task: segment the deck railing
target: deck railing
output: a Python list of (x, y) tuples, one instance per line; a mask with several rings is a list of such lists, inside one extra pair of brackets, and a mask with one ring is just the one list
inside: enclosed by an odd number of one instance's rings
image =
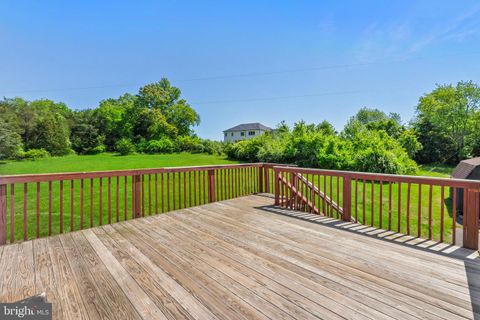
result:
[(22, 175), (0, 176), (0, 244), (52, 235), (145, 216), (205, 204), (260, 192), (270, 192), (271, 177), (273, 177), (272, 164), (262, 163), (249, 164), (181, 167), (93, 172)]
[[(368, 226), (426, 239), (457, 244), (457, 229), (463, 232), (462, 246), (467, 248), (478, 249), (480, 198), (480, 181), (440, 178), (394, 175), (341, 171), (274, 166), (275, 178), (275, 204), (292, 209), (322, 214), (326, 216), (359, 223)], [(457, 221), (457, 216), (461, 217), (462, 221)]]
[(467, 248), (478, 249), (478, 232), (480, 205), (480, 181), (393, 175), (301, 168), (266, 163), (160, 168), (150, 169), (70, 173), (0, 176), (0, 244), (37, 238), (155, 214), (214, 202), (262, 192), (275, 194), (275, 204), (297, 210), (301, 210), (421, 238), (461, 245)]

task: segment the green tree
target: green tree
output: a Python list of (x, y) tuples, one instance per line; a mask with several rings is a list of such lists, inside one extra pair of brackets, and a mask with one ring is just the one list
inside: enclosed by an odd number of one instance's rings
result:
[(103, 152), (105, 148), (103, 144), (105, 137), (100, 134), (99, 130), (95, 124), (97, 123), (96, 114), (93, 110), (86, 110), (82, 111), (78, 111), (74, 113), (71, 128), (70, 138), (73, 150), (80, 154), (91, 154)]
[(476, 134), (478, 114), (480, 103), (480, 87), (472, 82), (459, 82), (456, 86), (450, 85), (439, 85), (431, 92), (421, 97), (416, 109), (416, 118), (414, 121), (414, 126), (419, 134), (419, 140), (423, 146), (423, 150), (419, 152), (418, 157), (419, 161), (424, 162), (446, 162), (455, 163), (462, 159), (472, 156), (474, 149), (473, 141), (476, 141), (472, 137)]
[(190, 107), (186, 100), (180, 98), (181, 92), (179, 88), (172, 86), (166, 78), (162, 78), (159, 82), (146, 85), (139, 90), (137, 103), (138, 107), (150, 110), (160, 110), (161, 114), (165, 117), (165, 121), (172, 126), (176, 128), (176, 132), (171, 132), (170, 134), (183, 136), (192, 134), (192, 130), (191, 127), (200, 124), (200, 118), (193, 108)]
[(11, 126), (2, 119), (0, 117), (0, 159), (12, 159), (18, 157), (22, 151), (22, 147), (21, 136), (11, 128)]

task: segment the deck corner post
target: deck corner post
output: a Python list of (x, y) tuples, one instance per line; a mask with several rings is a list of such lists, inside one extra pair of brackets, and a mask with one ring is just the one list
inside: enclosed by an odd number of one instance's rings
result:
[(134, 177), (133, 175), (134, 190), (133, 201), (134, 213), (134, 217), (132, 218), (137, 218), (141, 216), (141, 177), (140, 175), (136, 175)]
[(258, 167), (258, 193), (263, 193), (264, 191), (264, 171), (265, 169), (263, 164), (259, 166)]
[(263, 166), (264, 182), (265, 186), (264, 191), (266, 193), (270, 193), (270, 166), (265, 164)]
[(479, 228), (480, 197), (480, 193), (469, 189), (465, 189), (466, 195), (466, 207), (464, 203), (463, 228), (463, 247), (469, 249), (478, 250), (479, 248), (478, 241), (479, 243), (479, 233), (478, 226)]
[(6, 233), (7, 227), (6, 223), (7, 207), (6, 198), (7, 200), (7, 187), (5, 184), (1, 184), (0, 187), (0, 245), (2, 245), (6, 244)]
[(277, 205), (277, 207), (280, 203), (280, 172), (278, 169), (274, 169), (275, 187), (275, 205)]
[(211, 169), (213, 170), (208, 170), (208, 199), (209, 203), (215, 202), (216, 201), (215, 188), (215, 170)]
[(351, 176), (347, 175), (343, 177), (343, 213), (342, 220), (348, 222), (352, 221), (351, 220)]

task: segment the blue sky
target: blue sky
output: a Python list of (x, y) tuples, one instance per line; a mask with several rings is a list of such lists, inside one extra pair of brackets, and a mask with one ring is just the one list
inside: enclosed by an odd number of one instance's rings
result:
[(412, 117), (419, 96), (433, 89), (436, 83), (455, 83), (461, 80), (480, 82), (480, 3), (475, 1), (244, 1), (24, 1), (3, 0), (0, 4), (0, 96), (21, 96), (29, 99), (48, 98), (67, 103), (72, 109), (95, 108), (101, 99), (118, 96), (126, 92), (135, 93), (141, 85), (167, 77), (182, 90), (183, 95), (200, 114), (203, 123), (194, 130), (203, 138), (222, 139), (221, 131), (242, 122), (261, 122), (272, 127), (284, 119), (290, 124), (301, 119), (316, 123), (326, 119), (338, 129), (362, 106), (376, 107), (388, 112), (399, 112), (406, 121)]

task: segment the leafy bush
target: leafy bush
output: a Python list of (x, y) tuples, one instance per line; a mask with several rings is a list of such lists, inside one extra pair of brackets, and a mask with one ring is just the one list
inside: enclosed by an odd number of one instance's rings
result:
[(115, 149), (120, 155), (126, 155), (134, 153), (136, 149), (134, 144), (131, 141), (131, 140), (124, 138), (123, 138), (116, 142)]
[(105, 145), (101, 144), (102, 145), (98, 145), (89, 151), (88, 154), (98, 154), (103, 153), (107, 150), (106, 149)]
[(201, 153), (205, 151), (204, 147), (201, 140), (197, 137), (193, 136), (179, 136), (176, 141), (177, 151), (186, 151), (194, 153)]
[(204, 140), (202, 140), (203, 149), (205, 153), (211, 154), (214, 155), (218, 155), (222, 154), (224, 147), (224, 143), (218, 141), (214, 141), (206, 139)]
[(145, 147), (143, 151), (144, 152), (153, 154), (154, 153), (171, 153), (175, 151), (175, 146), (171, 139), (167, 138), (162, 138), (158, 140), (152, 140), (147, 142)]
[(46, 150), (42, 148), (43, 149), (31, 149), (27, 151), (22, 153), (21, 158), (27, 160), (36, 160), (49, 157), (51, 155)]

